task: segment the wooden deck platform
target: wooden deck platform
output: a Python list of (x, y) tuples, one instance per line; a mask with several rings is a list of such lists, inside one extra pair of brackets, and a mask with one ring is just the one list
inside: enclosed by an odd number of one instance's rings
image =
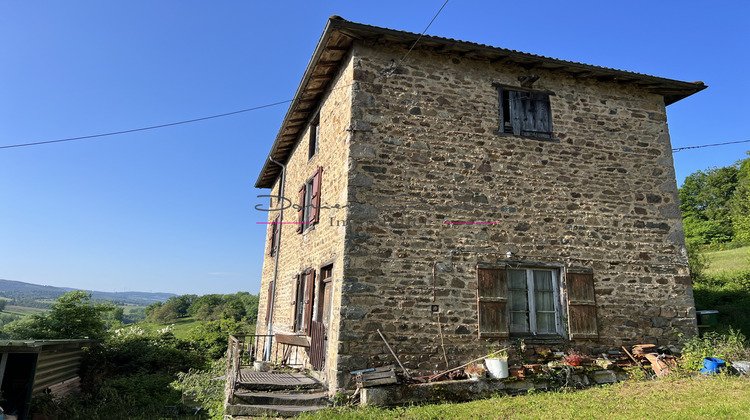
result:
[(321, 382), (310, 376), (302, 373), (278, 372), (258, 372), (251, 369), (241, 369), (239, 374), (238, 385), (254, 387), (258, 386), (263, 387), (300, 387), (305, 388), (322, 386)]

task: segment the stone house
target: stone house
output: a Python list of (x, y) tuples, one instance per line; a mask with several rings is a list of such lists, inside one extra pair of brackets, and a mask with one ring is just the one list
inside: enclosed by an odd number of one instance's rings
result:
[[(665, 107), (707, 87), (701, 82), (685, 82), (551, 58), (445, 38), (416, 34), (350, 22), (334, 16), (328, 21), (255, 186), (269, 190), (268, 235), (263, 268), (257, 333), (309, 336), (302, 360), (318, 370), (333, 390), (351, 387), (349, 371), (395, 363), (377, 330), (381, 331), (406, 367), (421, 375), (461, 364), (517, 340), (560, 348), (576, 347), (591, 351), (641, 343), (676, 344), (677, 333), (696, 334), (696, 324)], [(275, 354), (264, 348), (265, 359)]]

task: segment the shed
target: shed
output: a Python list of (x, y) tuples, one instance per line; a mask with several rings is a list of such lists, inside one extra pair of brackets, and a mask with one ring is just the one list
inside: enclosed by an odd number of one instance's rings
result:
[(51, 393), (58, 398), (78, 391), (80, 381), (79, 374), (80, 362), (84, 348), (98, 343), (88, 339), (66, 339), (64, 340), (6, 340), (0, 341), (0, 402), (6, 413), (18, 413), (21, 420), (27, 418), (30, 403), (32, 396), (45, 392)]

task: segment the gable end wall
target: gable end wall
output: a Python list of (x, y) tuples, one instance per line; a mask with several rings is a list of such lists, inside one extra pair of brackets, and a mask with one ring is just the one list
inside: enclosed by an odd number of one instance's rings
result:
[[(502, 343), (477, 337), (476, 264), (503, 261), (508, 251), (519, 261), (593, 269), (597, 308), (599, 340), (577, 340), (573, 345), (595, 350), (647, 342), (676, 344), (676, 332), (695, 335), (696, 323), (663, 97), (625, 85), (601, 82), (540, 69), (531, 71), (515, 66), (414, 49), (396, 73), (385, 79), (379, 75), (404, 54), (403, 48), (357, 43), (353, 49), (352, 134), (348, 177), (347, 212), (337, 211), (335, 217), (347, 220), (338, 351), (338, 387), (349, 387), (348, 371), (395, 362), (376, 330), (380, 329), (407, 368), (426, 375), (445, 368), (442, 339), (450, 368), (485, 354), (488, 347)], [(518, 77), (534, 72), (541, 76), (533, 88), (556, 93), (550, 97), (555, 143), (498, 134), (498, 98), (493, 83), (518, 86)], [(490, 225), (451, 225), (444, 222), (497, 223)], [(433, 303), (440, 305), (440, 318), (429, 309)]]

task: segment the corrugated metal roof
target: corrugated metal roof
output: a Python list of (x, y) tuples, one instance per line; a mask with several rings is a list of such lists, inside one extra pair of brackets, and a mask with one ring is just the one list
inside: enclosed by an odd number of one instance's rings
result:
[(48, 340), (0, 340), (0, 352), (2, 352), (4, 347), (28, 348), (33, 349), (38, 349), (47, 346), (55, 346), (73, 344), (77, 345), (98, 343), (98, 341), (87, 339), (50, 339)]
[(388, 42), (412, 44), (419, 38), (418, 48), (439, 47), (448, 52), (463, 53), (472, 52), (484, 57), (501, 58), (523, 65), (530, 65), (553, 71), (563, 71), (578, 77), (589, 77), (616, 82), (636, 83), (642, 88), (664, 96), (666, 105), (671, 104), (706, 88), (702, 82), (687, 82), (664, 78), (633, 72), (569, 61), (476, 43), (448, 38), (413, 33), (347, 21), (337, 16), (332, 16), (328, 21), (304, 74), (293, 100), (289, 108), (255, 185), (258, 188), (271, 188), (282, 171), (271, 159), (285, 164), (299, 139), (299, 136), (339, 67), (341, 60), (346, 57), (353, 41), (357, 39), (376, 39)]

